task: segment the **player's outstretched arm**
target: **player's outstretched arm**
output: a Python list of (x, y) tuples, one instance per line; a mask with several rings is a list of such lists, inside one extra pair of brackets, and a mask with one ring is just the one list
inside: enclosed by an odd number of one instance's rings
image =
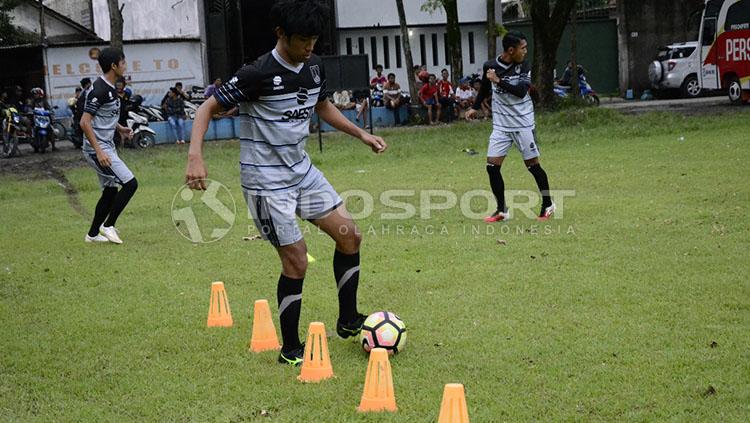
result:
[(381, 137), (372, 135), (352, 123), (328, 100), (322, 100), (315, 106), (315, 110), (321, 118), (321, 119), (340, 131), (348, 134), (359, 139), (365, 144), (369, 146), (374, 152), (378, 154), (383, 152), (387, 149), (387, 145)]
[(202, 104), (198, 109), (193, 123), (185, 178), (185, 183), (192, 189), (206, 190), (206, 185), (207, 171), (203, 161), (202, 152), (203, 140), (213, 115), (218, 113), (224, 110), (223, 106), (219, 104), (215, 98), (211, 97)]

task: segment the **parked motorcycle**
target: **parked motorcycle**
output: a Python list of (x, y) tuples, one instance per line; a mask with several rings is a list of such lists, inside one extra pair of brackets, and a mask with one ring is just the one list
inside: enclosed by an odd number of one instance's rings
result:
[[(588, 82), (584, 74), (579, 74), (579, 85), (580, 97), (585, 100), (587, 104), (594, 106), (600, 106), (600, 100), (597, 93)], [(560, 85), (555, 82), (554, 91), (557, 96), (565, 99), (571, 95), (572, 87)]]
[(18, 154), (19, 135), (21, 136), (26, 137), (25, 131), (21, 122), (21, 116), (15, 107), (9, 107), (4, 110), (2, 121), (2, 142), (3, 140), (2, 156), (5, 158), (13, 157)]
[(34, 108), (32, 115), (34, 124), (33, 128), (31, 144), (35, 153), (45, 153), (50, 143), (51, 139), (54, 135), (53, 129), (51, 127), (51, 112), (41, 107)]
[(126, 146), (142, 148), (143, 149), (151, 147), (155, 144), (156, 132), (148, 126), (149, 119), (148, 117), (141, 107), (142, 99), (141, 95), (135, 95), (131, 100), (131, 105), (126, 122), (127, 123), (127, 127), (133, 131), (133, 137)]

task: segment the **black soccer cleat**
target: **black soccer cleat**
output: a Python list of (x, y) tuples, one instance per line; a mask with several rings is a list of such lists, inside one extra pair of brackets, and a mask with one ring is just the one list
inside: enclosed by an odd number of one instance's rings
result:
[(279, 356), (278, 362), (282, 364), (287, 364), (295, 367), (299, 366), (303, 363), (304, 353), (304, 344), (299, 348), (286, 353), (282, 351)]
[(357, 336), (361, 331), (363, 325), (368, 316), (358, 313), (356, 318), (352, 321), (348, 323), (342, 323), (341, 320), (337, 320), (336, 330), (339, 337), (346, 339), (350, 337)]

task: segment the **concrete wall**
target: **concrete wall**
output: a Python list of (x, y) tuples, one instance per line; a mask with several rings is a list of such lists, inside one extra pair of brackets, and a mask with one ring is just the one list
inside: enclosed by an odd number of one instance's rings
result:
[(618, 30), (618, 39), (620, 55), (620, 91), (624, 94), (627, 89), (633, 89), (637, 97), (644, 89), (650, 89), (650, 84), (648, 78), (648, 65), (654, 60), (658, 48), (671, 43), (697, 40), (700, 18), (690, 19), (691, 13), (702, 8), (704, 0), (665, 1), (661, 0), (625, 0), (617, 2)]
[[(336, 0), (337, 24), (339, 28), (373, 27), (380, 26), (399, 26), (398, 14), (395, 1), (391, 0)], [(440, 9), (431, 14), (420, 10), (421, 6), (424, 2), (419, 0), (404, 0), (404, 6), (407, 24), (417, 26), (433, 24), (443, 24), (447, 21), (444, 11)], [(458, 0), (459, 22), (486, 22), (486, 2), (478, 0)], [(500, 23), (500, 1), (496, 1), (496, 20)]]
[[(184, 38), (200, 39), (200, 26), (203, 21), (203, 12), (199, 13), (198, 0), (169, 1), (163, 0), (119, 0), (120, 5), (125, 4), (123, 11), (123, 40), (128, 41), (179, 38)], [(97, 35), (106, 41), (110, 41), (110, 28), (109, 9), (106, 0), (93, 0), (94, 27)]]

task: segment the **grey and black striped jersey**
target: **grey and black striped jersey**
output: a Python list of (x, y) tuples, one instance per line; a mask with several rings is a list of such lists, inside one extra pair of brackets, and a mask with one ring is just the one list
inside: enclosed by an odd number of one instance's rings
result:
[[(482, 87), (475, 103), (474, 109), (479, 109), (482, 101), (492, 92), (493, 130), (508, 132), (515, 132), (535, 129), (534, 107), (532, 99), (528, 92), (531, 85), (531, 72), (528, 62), (507, 64), (497, 58), (484, 64), (483, 69)], [(502, 82), (497, 84), (490, 82), (485, 75), (489, 69), (493, 69)]]
[(309, 123), (316, 104), (326, 100), (326, 81), (321, 59), (314, 54), (307, 63), (293, 66), (282, 59), (275, 49), (250, 64), (243, 66), (234, 76), (217, 90), (213, 97), (224, 107), (229, 108), (236, 104), (240, 104), (240, 158), (242, 187), (255, 195), (269, 195), (294, 189), (310, 171), (312, 164), (304, 148), (309, 135)]
[[(84, 112), (92, 115), (92, 119), (91, 124), (98, 143), (105, 144), (112, 148), (116, 148), (113, 139), (119, 118), (120, 114), (120, 99), (114, 86), (100, 76), (94, 82), (90, 88), (85, 94), (86, 98), (84, 108)], [(88, 137), (84, 137), (84, 142), (83, 149), (92, 152), (94, 151), (87, 138)]]

